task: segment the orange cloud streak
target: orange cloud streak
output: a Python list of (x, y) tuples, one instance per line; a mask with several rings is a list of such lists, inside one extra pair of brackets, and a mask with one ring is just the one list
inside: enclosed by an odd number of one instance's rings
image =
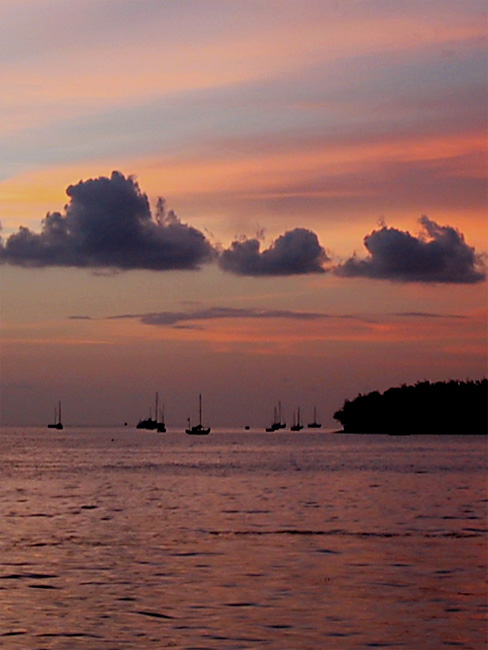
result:
[(315, 349), (319, 354), (322, 344), (338, 343), (391, 344), (396, 343), (433, 346), (440, 349), (454, 349), (465, 346), (486, 354), (486, 338), (487, 316), (485, 311), (481, 310), (471, 314), (466, 318), (410, 316), (385, 316), (381, 318), (365, 320), (332, 317), (321, 320), (308, 321), (281, 319), (234, 319), (230, 318), (200, 321), (188, 321), (177, 327), (162, 327), (143, 325), (137, 319), (68, 321), (63, 323), (42, 323), (4, 328), (2, 339), (5, 346), (21, 343), (29, 345), (48, 342), (52, 345), (119, 345), (178, 341), (210, 344), (220, 351), (233, 349), (240, 345), (278, 348), (291, 354), (304, 352), (302, 346)]

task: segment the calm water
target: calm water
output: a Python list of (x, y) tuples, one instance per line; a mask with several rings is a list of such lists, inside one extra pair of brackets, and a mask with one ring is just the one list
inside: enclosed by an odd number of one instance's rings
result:
[(350, 436), (308, 433), (215, 432), (204, 438), (121, 429), (68, 428), (63, 431), (3, 428), (0, 433), (0, 646), (6, 650), (107, 650), (159, 648), (198, 649), (353, 650), (367, 648), (448, 649), (457, 648), (479, 650), (486, 647), (487, 505), (486, 438)]

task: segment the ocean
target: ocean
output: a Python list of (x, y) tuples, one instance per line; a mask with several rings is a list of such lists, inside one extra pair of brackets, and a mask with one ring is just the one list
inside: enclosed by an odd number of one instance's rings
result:
[(0, 431), (0, 648), (7, 650), (107, 650), (167, 648), (206, 650), (272, 649), (277, 650), (362, 650), (366, 648), (399, 648), (411, 650), (480, 649), (487, 647), (486, 609), (487, 547), (487, 440), (484, 436), (411, 436), (403, 437), (346, 435), (304, 431), (297, 433), (214, 429), (209, 436), (198, 437), (171, 430), (164, 434), (125, 428), (66, 427), (63, 431), (5, 426)]

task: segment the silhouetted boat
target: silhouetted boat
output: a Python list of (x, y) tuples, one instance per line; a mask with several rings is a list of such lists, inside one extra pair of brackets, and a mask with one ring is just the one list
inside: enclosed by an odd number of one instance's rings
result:
[(273, 419), (271, 425), (264, 430), (267, 432), (274, 432), (280, 429), (286, 428), (286, 423), (282, 421), (281, 402), (279, 402), (278, 407), (274, 407), (273, 415)]
[(278, 420), (277, 409), (278, 408), (274, 407), (273, 414), (273, 418), (270, 426), (265, 429), (266, 432), (274, 432), (280, 428), (280, 424)]
[(55, 406), (54, 413), (54, 422), (47, 425), (48, 427), (49, 428), (54, 429), (61, 430), (64, 428), (61, 420), (61, 401), (60, 403), (59, 401), (57, 409)]
[(153, 419), (150, 414), (149, 418), (141, 420), (139, 422), (136, 426), (137, 429), (156, 430), (159, 432), (165, 432), (166, 430), (163, 418), (161, 422), (158, 421), (159, 403), (159, 395), (156, 391), (155, 398), (155, 418)]
[(150, 416), (149, 418), (139, 421), (135, 428), (139, 429), (154, 430), (157, 426), (157, 421), (153, 419)]
[(297, 411), (297, 417), (295, 421), (295, 414), (294, 417), (294, 422), (292, 426), (290, 427), (290, 431), (299, 431), (303, 429), (303, 426), (300, 421), (300, 408), (298, 408)]
[(209, 427), (204, 427), (202, 424), (202, 397), (200, 393), (199, 398), (199, 422), (197, 425), (191, 426), (191, 421), (188, 417), (188, 428), (184, 431), (190, 435), (208, 435), (212, 429)]
[(166, 431), (165, 421), (164, 412), (164, 405), (161, 409), (160, 414), (160, 420), (157, 424), (157, 431), (161, 433), (165, 433)]
[(307, 425), (308, 427), (309, 428), (321, 428), (322, 425), (317, 421), (316, 410), (315, 406), (314, 408), (314, 418), (313, 422), (312, 422)]
[(279, 401), (278, 404), (278, 419), (276, 425), (277, 425), (277, 429), (285, 429), (286, 427), (286, 422), (282, 422), (282, 416), (281, 401)]

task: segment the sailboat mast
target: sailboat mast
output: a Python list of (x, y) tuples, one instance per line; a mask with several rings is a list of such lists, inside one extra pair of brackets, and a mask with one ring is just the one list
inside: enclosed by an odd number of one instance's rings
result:
[(59, 401), (58, 406), (58, 423), (61, 423), (61, 401)]
[(201, 426), (202, 422), (202, 397), (200, 393), (199, 395), (199, 423)]

